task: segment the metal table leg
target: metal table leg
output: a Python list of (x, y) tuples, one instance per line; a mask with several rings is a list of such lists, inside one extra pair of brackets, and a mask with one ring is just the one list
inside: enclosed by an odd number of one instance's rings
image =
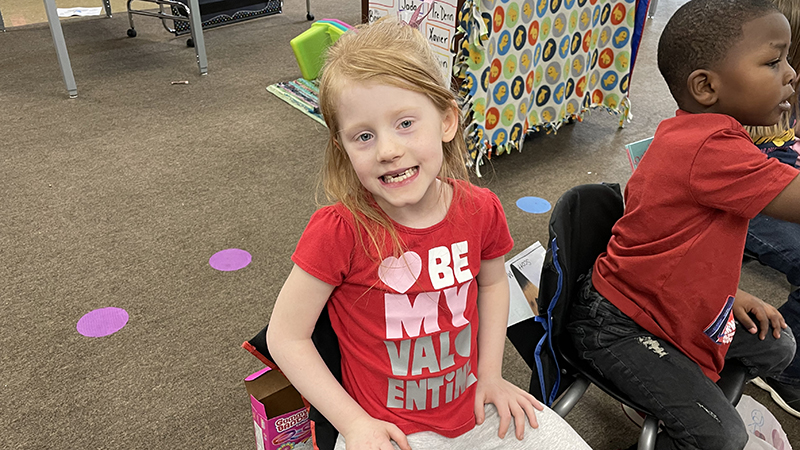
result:
[(3, 20), (1, 11), (0, 14), (0, 32), (5, 32), (6, 30)]
[(103, 0), (103, 4), (105, 12), (107, 17), (111, 18), (112, 16), (112, 14), (110, 0)]
[(45, 7), (51, 32), (53, 38), (58, 60), (66, 87), (70, 98), (77, 98), (77, 88), (73, 74), (63, 34), (63, 32), (56, 9), (55, 0), (44, 0)]
[(200, 10), (198, 0), (189, 0), (189, 14), (191, 33), (195, 48), (198, 66), (201, 75), (206, 75), (208, 71), (208, 67), (204, 41)]

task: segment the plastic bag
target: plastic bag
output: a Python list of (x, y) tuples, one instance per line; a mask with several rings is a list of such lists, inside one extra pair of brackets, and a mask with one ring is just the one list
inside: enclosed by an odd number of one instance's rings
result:
[(792, 448), (785, 433), (777, 419), (774, 416), (766, 407), (747, 395), (743, 395), (736, 408), (743, 420), (746, 426), (749, 438), (744, 450), (791, 450)]

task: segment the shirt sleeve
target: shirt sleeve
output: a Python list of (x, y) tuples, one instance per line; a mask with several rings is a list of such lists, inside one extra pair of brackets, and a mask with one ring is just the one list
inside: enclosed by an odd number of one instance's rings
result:
[(487, 197), (485, 206), (487, 219), (481, 257), (482, 260), (491, 260), (506, 255), (513, 247), (513, 240), (510, 233), (506, 217), (501, 202), (495, 194), (488, 190), (486, 190)]
[(797, 169), (770, 158), (760, 152), (743, 130), (725, 129), (715, 133), (705, 141), (696, 154), (690, 170), (689, 181), (692, 196), (701, 205), (726, 211), (747, 218), (753, 218), (783, 190), (798, 174)]
[(305, 271), (320, 280), (334, 286), (340, 286), (350, 270), (353, 250), (356, 244), (353, 224), (345, 219), (334, 207), (324, 207), (313, 214), (300, 239), (291, 260)]

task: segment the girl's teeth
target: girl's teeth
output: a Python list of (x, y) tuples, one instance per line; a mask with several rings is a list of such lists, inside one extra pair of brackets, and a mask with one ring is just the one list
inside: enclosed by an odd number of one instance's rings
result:
[(417, 168), (410, 168), (405, 171), (401, 173), (394, 175), (387, 175), (383, 176), (383, 181), (387, 183), (395, 183), (400, 182), (410, 177), (416, 173)]

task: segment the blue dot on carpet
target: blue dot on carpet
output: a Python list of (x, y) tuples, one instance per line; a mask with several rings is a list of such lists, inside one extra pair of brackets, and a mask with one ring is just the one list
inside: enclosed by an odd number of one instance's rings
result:
[(551, 208), (550, 204), (547, 200), (537, 197), (523, 197), (518, 199), (516, 203), (517, 207), (526, 212), (535, 214), (539, 214), (548, 212)]

